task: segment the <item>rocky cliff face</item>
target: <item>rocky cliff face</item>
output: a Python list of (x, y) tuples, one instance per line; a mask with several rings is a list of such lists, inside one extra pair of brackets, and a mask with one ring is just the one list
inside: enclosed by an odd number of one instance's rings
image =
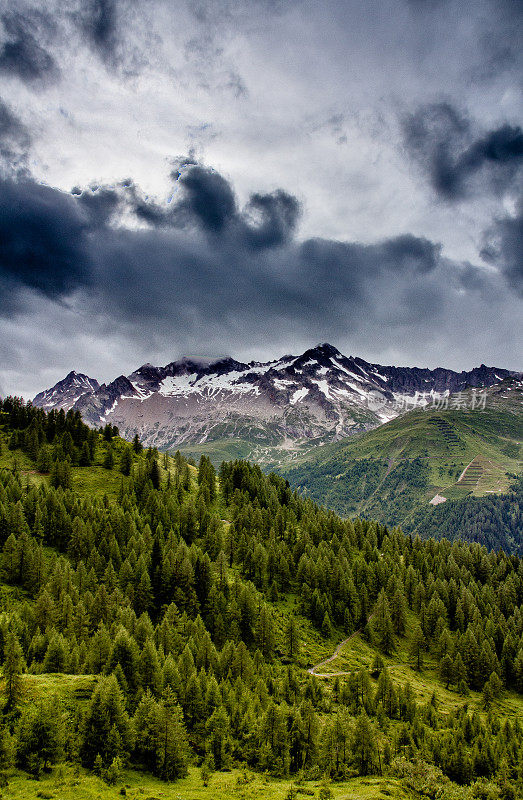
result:
[(83, 374), (71, 371), (64, 379), (60, 381), (53, 387), (38, 394), (33, 400), (33, 404), (48, 410), (55, 408), (62, 408), (67, 411), (72, 408), (81, 397), (85, 395), (92, 396), (100, 389), (99, 383), (94, 379)]
[(298, 356), (287, 355), (275, 361), (242, 363), (228, 357), (213, 362), (183, 359), (161, 367), (145, 364), (127, 377), (121, 376), (111, 383), (99, 385), (96, 380), (73, 372), (53, 387), (35, 396), (34, 404), (47, 408), (79, 409), (88, 424), (99, 426), (109, 422), (119, 427), (123, 436), (131, 438), (137, 431), (145, 444), (165, 448), (225, 439), (238, 438), (260, 445), (292, 448), (306, 442), (335, 440), (380, 424), (396, 416), (408, 404), (421, 403), (471, 387), (488, 387), (515, 373), (482, 365), (469, 372), (458, 373), (441, 368), (435, 370), (376, 365), (359, 358), (346, 357), (330, 344), (322, 344)]

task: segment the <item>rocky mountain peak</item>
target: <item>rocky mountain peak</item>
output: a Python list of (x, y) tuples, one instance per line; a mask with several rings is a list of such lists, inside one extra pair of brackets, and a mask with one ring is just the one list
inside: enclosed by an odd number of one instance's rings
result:
[(347, 357), (329, 343), (321, 343), (297, 356), (289, 354), (272, 361), (243, 363), (229, 356), (213, 359), (185, 357), (161, 367), (146, 363), (126, 377), (122, 375), (107, 385), (73, 371), (50, 389), (37, 395), (33, 403), (47, 408), (77, 408), (86, 421), (96, 427), (110, 420), (128, 439), (138, 432), (146, 444), (165, 447), (230, 438), (293, 448), (295, 442), (334, 440), (380, 424), (396, 416), (405, 397), (418, 398), (422, 402), (466, 389), (496, 385), (515, 373), (482, 365), (468, 372), (459, 373), (443, 368), (395, 367), (369, 363), (358, 357)]

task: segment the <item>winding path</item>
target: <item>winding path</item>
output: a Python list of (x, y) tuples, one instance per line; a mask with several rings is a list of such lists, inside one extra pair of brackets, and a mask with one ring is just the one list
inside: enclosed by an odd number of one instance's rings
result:
[[(319, 678), (329, 678), (343, 676), (351, 674), (351, 671), (342, 671), (327, 673), (322, 673), (316, 672), (316, 670), (335, 660), (344, 646), (352, 639), (362, 631), (362, 627), (353, 633), (340, 643), (335, 649), (332, 655), (308, 669), (307, 672), (312, 675)], [(368, 621), (370, 621), (374, 615), (374, 613), (368, 617)]]

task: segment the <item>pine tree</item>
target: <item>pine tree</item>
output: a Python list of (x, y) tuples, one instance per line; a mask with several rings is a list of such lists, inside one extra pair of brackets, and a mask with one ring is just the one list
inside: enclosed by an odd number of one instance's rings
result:
[(216, 769), (220, 770), (229, 765), (231, 758), (231, 749), (232, 745), (230, 736), (229, 721), (225, 709), (221, 706), (213, 712), (206, 724), (206, 730), (207, 734), (206, 741), (207, 752), (212, 758)]
[(131, 447), (127, 446), (123, 449), (120, 460), (120, 469), (121, 473), (125, 476), (129, 476), (131, 472), (133, 462), (132, 451)]
[(299, 628), (295, 616), (291, 614), (288, 618), (285, 629), (285, 640), (287, 652), (290, 659), (294, 661), (297, 659), (300, 649), (300, 639)]
[(5, 647), (5, 658), (3, 671), (6, 684), (6, 708), (11, 709), (16, 707), (20, 699), (22, 691), (22, 682), (21, 675), (25, 667), (22, 649), (15, 633), (11, 628), (8, 632)]
[(19, 764), (37, 777), (43, 769), (60, 760), (63, 752), (64, 728), (59, 702), (56, 697), (47, 702), (40, 701), (37, 705), (31, 705), (26, 708), (22, 716), (18, 732), (17, 760)]
[(401, 636), (405, 635), (407, 624), (407, 602), (404, 594), (398, 589), (393, 596), (391, 604), (391, 617), (395, 633)]
[(416, 669), (421, 670), (423, 666), (423, 653), (425, 646), (425, 638), (423, 632), (419, 623), (417, 623), (414, 629), (410, 645), (410, 655), (414, 660)]
[(100, 679), (93, 693), (84, 723), (83, 738), (81, 749), (82, 762), (88, 766), (93, 766), (97, 755), (100, 755), (103, 764), (108, 766), (116, 756), (127, 758), (132, 746), (132, 733), (121, 690), (115, 676)]
[(454, 680), (454, 664), (449, 654), (446, 654), (442, 660), (440, 664), (440, 676), (442, 681), (446, 684), (447, 690), (449, 686)]
[(52, 452), (51, 448), (47, 445), (43, 445), (39, 451), (37, 462), (37, 468), (39, 472), (45, 473), (49, 473), (53, 465)]
[(156, 751), (156, 763), (159, 776), (164, 780), (170, 781), (187, 775), (188, 753), (188, 746), (182, 712), (171, 689), (167, 688), (159, 705), (159, 710)]
[(153, 486), (156, 490), (160, 488), (161, 481), (160, 468), (157, 459), (154, 459), (151, 464), (149, 476)]
[(357, 719), (352, 742), (352, 750), (357, 769), (360, 775), (366, 775), (372, 772), (377, 756), (377, 748), (375, 732), (365, 711), (361, 711)]
[(382, 590), (378, 598), (372, 622), (373, 633), (378, 647), (387, 654), (391, 654), (395, 650), (394, 631), (388, 601), (385, 592)]
[(127, 685), (130, 692), (135, 692), (139, 681), (138, 666), (139, 654), (135, 639), (129, 635), (129, 633), (122, 625), (118, 631), (115, 638), (108, 664), (109, 671), (113, 671), (119, 663), (122, 670)]
[(79, 459), (79, 466), (86, 467), (90, 465), (92, 460), (91, 455), (90, 449), (87, 441), (83, 441)]
[(321, 626), (321, 630), (322, 634), (325, 638), (330, 638), (333, 634), (333, 629), (331, 621), (328, 612), (325, 612), (323, 618)]
[(259, 648), (266, 658), (270, 657), (274, 648), (274, 627), (271, 613), (265, 603), (261, 607), (256, 628), (256, 641)]
[(114, 466), (114, 454), (113, 449), (111, 445), (109, 445), (106, 452), (103, 463), (103, 467), (108, 470), (112, 470)]

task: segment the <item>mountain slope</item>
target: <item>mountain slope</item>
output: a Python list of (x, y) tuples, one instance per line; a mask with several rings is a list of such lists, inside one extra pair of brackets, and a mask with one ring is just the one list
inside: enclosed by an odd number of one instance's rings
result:
[[(523, 442), (522, 381), (511, 378), (487, 390), (485, 409), (415, 410), (372, 430), (344, 442), (324, 446), (279, 467), (279, 471), (296, 487), (343, 514), (360, 514), (377, 518), (386, 523), (408, 525), (414, 513), (421, 509), (431, 511), (435, 504), (472, 495), (478, 497), (506, 491), (511, 483), (511, 476), (520, 473)], [(470, 394), (464, 393), (462, 399), (466, 406), (471, 399)]]
[(61, 408), (79, 410), (87, 423), (96, 427), (111, 422), (129, 439), (138, 432), (145, 444), (165, 449), (218, 442), (227, 447), (236, 440), (242, 456), (266, 460), (320, 443), (337, 440), (378, 425), (396, 416), (410, 406), (427, 402), (470, 387), (484, 387), (496, 384), (512, 372), (483, 365), (468, 372), (457, 373), (443, 368), (433, 370), (382, 366), (352, 357), (347, 358), (331, 345), (323, 344), (298, 356), (287, 355), (275, 361), (243, 363), (227, 358), (212, 362), (185, 358), (162, 367), (145, 364), (127, 377), (121, 376), (111, 383), (100, 385), (93, 379), (72, 373), (54, 387), (36, 396), (33, 403), (46, 409)]
[(58, 382), (55, 386), (38, 394), (33, 400), (33, 404), (48, 410), (55, 408), (62, 408), (66, 411), (72, 408), (80, 398), (87, 394), (90, 396), (97, 392), (100, 388), (99, 383), (94, 379), (84, 374), (71, 371), (63, 380)]
[[(0, 617), (4, 679), (0, 685), (4, 776), (13, 797), (153, 797), (264, 797), (282, 800), (302, 794), (316, 797), (469, 800), (472, 781), (476, 797), (518, 797), (522, 784), (523, 643), (520, 608), (523, 588), (520, 559), (460, 542), (412, 542), (408, 536), (372, 522), (343, 520), (290, 491), (284, 479), (241, 461), (222, 465), (218, 476), (205, 458), (197, 470), (182, 458), (141, 451), (114, 437), (112, 427), (101, 433), (87, 429), (77, 414), (49, 414), (9, 399), (0, 405), (0, 438), (8, 468), (0, 471), (0, 590), (5, 608)], [(20, 448), (34, 470), (47, 448), (54, 458), (50, 476), (38, 475), (44, 485), (30, 484), (16, 466)], [(107, 474), (117, 471), (118, 491), (106, 498), (90, 491), (90, 476), (103, 462)], [(60, 470), (71, 461), (85, 475), (81, 488)], [(69, 761), (48, 780), (46, 773), (64, 757)], [(45, 778), (36, 793), (27, 773)], [(92, 463), (80, 466), (86, 445)], [(309, 670), (324, 662), (321, 679)], [(333, 785), (319, 786), (327, 774)]]

